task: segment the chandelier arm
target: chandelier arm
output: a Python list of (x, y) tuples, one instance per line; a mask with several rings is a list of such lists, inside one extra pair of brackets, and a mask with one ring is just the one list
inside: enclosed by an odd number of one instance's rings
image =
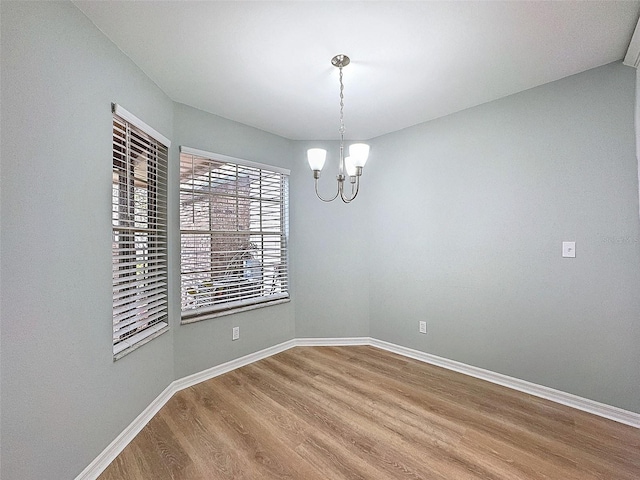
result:
[[(339, 79), (340, 89), (339, 93), (340, 107), (339, 114), (340, 126), (339, 130), (340, 138), (339, 160), (337, 180), (337, 191), (333, 198), (327, 199), (323, 198), (319, 192), (319, 183), (320, 171), (326, 157), (326, 151), (324, 151), (321, 159), (314, 157), (313, 159), (309, 158), (309, 162), (314, 174), (314, 184), (316, 196), (323, 202), (332, 202), (339, 196), (344, 203), (350, 203), (358, 196), (359, 190), (359, 178), (362, 173), (362, 169), (368, 153), (368, 146), (364, 145), (367, 148), (363, 158), (359, 158), (357, 163), (354, 161), (349, 163), (349, 169), (347, 166), (344, 151), (345, 123), (344, 122), (344, 91), (343, 68), (349, 64), (350, 60), (348, 56), (341, 54), (335, 56), (331, 61), (332, 65), (339, 68)], [(345, 194), (345, 180), (350, 176), (351, 190), (350, 195)], [(359, 147), (357, 151), (363, 151)], [(349, 174), (354, 172), (354, 176)]]
[(354, 194), (353, 191), (353, 184), (352, 187), (352, 196), (349, 198), (344, 196), (344, 193), (341, 189), (340, 193), (342, 201), (347, 204), (352, 202), (357, 196), (359, 192), (359, 177), (356, 177), (355, 192)]
[(328, 203), (333, 201), (337, 198), (340, 193), (340, 189), (338, 186), (338, 191), (334, 197), (330, 199), (326, 199), (321, 196), (318, 189), (318, 178), (314, 179), (315, 188), (315, 192), (318, 198), (324, 202)]

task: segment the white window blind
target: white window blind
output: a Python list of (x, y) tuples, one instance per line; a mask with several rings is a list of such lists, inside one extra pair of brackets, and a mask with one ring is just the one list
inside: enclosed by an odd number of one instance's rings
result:
[(193, 321), (225, 311), (233, 311), (261, 304), (288, 299), (287, 237), (288, 233), (288, 170), (255, 163), (184, 147), (181, 147), (180, 164), (181, 284), (182, 292), (182, 322)]
[[(113, 289), (113, 348), (116, 358), (126, 350), (141, 345), (168, 328), (167, 295), (167, 225), (166, 210), (168, 141), (160, 135), (117, 105), (113, 105), (112, 243)], [(150, 134), (157, 134), (161, 141)]]

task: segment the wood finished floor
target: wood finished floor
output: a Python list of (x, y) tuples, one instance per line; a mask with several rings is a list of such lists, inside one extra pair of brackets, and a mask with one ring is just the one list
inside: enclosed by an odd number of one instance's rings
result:
[(345, 479), (477, 479), (640, 480), (640, 430), (573, 409), (368, 346), (349, 347), (297, 347), (178, 392), (100, 476), (100, 480), (141, 479), (208, 479), (289, 479), (312, 480)]

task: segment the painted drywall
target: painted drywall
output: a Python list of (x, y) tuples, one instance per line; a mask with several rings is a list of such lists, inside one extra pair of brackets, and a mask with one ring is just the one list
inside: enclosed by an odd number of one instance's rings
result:
[[(174, 349), (176, 378), (180, 378), (242, 356), (294, 338), (295, 328), (294, 301), (286, 303), (184, 325), (179, 325), (179, 304), (174, 303)], [(174, 104), (174, 140), (177, 146), (182, 145), (210, 152), (291, 169), (291, 141), (181, 104)], [(169, 202), (172, 207), (172, 218), (176, 219), (175, 228), (170, 228), (174, 248), (169, 251), (179, 253), (178, 192), (178, 156), (170, 169), (170, 183)], [(170, 257), (177, 271), (176, 285), (179, 285), (179, 254)], [(240, 327), (240, 339), (232, 342), (232, 329), (235, 325)], [(290, 275), (291, 291), (295, 289), (294, 275)]]
[[(368, 298), (366, 286), (362, 209), (348, 211), (334, 204), (329, 211), (311, 193), (303, 145), (230, 121), (172, 102), (69, 2), (2, 2), (2, 264), (2, 435), (2, 476), (9, 478), (74, 478), (173, 380), (290, 339), (296, 334), (294, 312), (302, 312), (302, 336), (360, 336), (368, 333)], [(169, 202), (170, 252), (169, 289), (171, 298), (179, 298), (179, 250), (177, 193), (178, 149), (180, 144), (291, 169), (290, 261), (292, 302), (188, 325), (179, 325), (179, 304), (173, 301), (170, 308), (171, 331), (114, 363), (111, 352), (111, 288), (110, 235), (111, 102), (119, 103), (172, 140), (169, 177)], [(315, 233), (318, 220), (341, 231), (340, 238)], [(296, 279), (307, 266), (313, 276), (296, 295)], [(241, 340), (231, 343), (231, 326), (241, 326)], [(329, 256), (337, 262), (332, 266), (326, 261)], [(34, 186), (23, 193), (24, 184)], [(331, 211), (342, 217), (336, 222)], [(313, 216), (306, 211), (313, 204)]]
[(171, 331), (114, 363), (112, 358), (111, 329), (112, 316), (110, 242), (111, 150), (111, 102), (118, 103), (171, 139), (173, 103), (70, 2), (0, 2), (2, 59), (1, 84), (1, 193), (2, 215), (1, 247), (2, 377), (2, 479), (73, 479), (174, 380)]
[[(640, 412), (640, 295), (640, 236), (638, 216), (638, 181), (633, 121), (635, 80), (633, 70), (617, 62), (449, 116), (375, 139), (376, 167), (370, 170), (373, 194), (368, 201), (371, 246), (369, 279), (371, 336), (377, 338), (543, 385), (635, 412)], [(561, 258), (561, 241), (576, 241), (576, 259)], [(418, 321), (427, 320), (428, 334), (418, 334)]]
[[(176, 144), (290, 169), (290, 280), (291, 302), (283, 304), (181, 326), (175, 325), (174, 348), (176, 379), (296, 337), (336, 337), (367, 336), (369, 320), (367, 278), (367, 240), (365, 236), (366, 192), (358, 202), (348, 207), (341, 203), (325, 204), (318, 200), (313, 192), (313, 178), (306, 162), (306, 149), (320, 144), (309, 142), (295, 142), (180, 104), (174, 104), (174, 140)], [(335, 187), (335, 172), (337, 159), (338, 143), (323, 142), (330, 153), (321, 186), (328, 191)], [(171, 180), (170, 204), (174, 204), (175, 211), (171, 213), (177, 217), (177, 202), (171, 202), (171, 197), (177, 198), (177, 182)], [(240, 326), (241, 338), (237, 341), (231, 341), (232, 326)], [(169, 176), (178, 175), (177, 165), (172, 165)], [(180, 242), (175, 228), (173, 242)], [(177, 306), (172, 318), (179, 319)], [(179, 271), (177, 254), (173, 259)]]
[[(640, 182), (640, 75), (637, 68), (635, 72), (636, 78), (635, 101), (635, 124), (636, 146), (636, 155), (638, 162), (638, 172), (639, 184)], [(639, 190), (639, 202), (640, 200), (640, 188)]]
[[(70, 3), (0, 2), (2, 63), (1, 228), (0, 232), (1, 304), (1, 478), (74, 478), (173, 380), (295, 337), (371, 336), (546, 385), (638, 412), (639, 391), (638, 264), (638, 193), (633, 145), (633, 74), (625, 67), (610, 65), (471, 110), (373, 140), (371, 158), (365, 170), (360, 197), (352, 206), (317, 201), (304, 153), (315, 142), (293, 142), (172, 102)], [(114, 363), (111, 356), (110, 221), (111, 116), (108, 105), (114, 100), (172, 139), (170, 190), (170, 296), (176, 299), (179, 289), (176, 176), (179, 144), (291, 168), (290, 262), (292, 302), (190, 325), (179, 326), (179, 307), (172, 303), (170, 332)], [(327, 195), (334, 186), (337, 143), (323, 142), (331, 154), (319, 187)], [(574, 260), (559, 259), (561, 240), (577, 240), (578, 257)], [(416, 322), (427, 319), (430, 333), (419, 337)], [(241, 326), (241, 341), (230, 342), (233, 325)]]
[(306, 149), (314, 147), (327, 149), (327, 160), (319, 182), (319, 192), (326, 198), (331, 198), (337, 192), (336, 175), (338, 171), (339, 143), (298, 141), (294, 147), (293, 155), (295, 166), (292, 170), (291, 183), (292, 213), (292, 243), (295, 247), (293, 262), (293, 270), (296, 281), (295, 298), (296, 338), (369, 336), (369, 294), (367, 278), (368, 266), (367, 207), (373, 195), (367, 176), (367, 166), (362, 179), (362, 188), (355, 202), (348, 205), (339, 200), (329, 203), (322, 202), (315, 196), (313, 176), (306, 159)]

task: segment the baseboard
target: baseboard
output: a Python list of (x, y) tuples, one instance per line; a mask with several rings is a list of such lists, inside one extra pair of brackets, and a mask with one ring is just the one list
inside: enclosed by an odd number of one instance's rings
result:
[(296, 340), (290, 340), (280, 344), (258, 351), (186, 377), (174, 381), (113, 441), (103, 452), (77, 476), (74, 480), (95, 480), (135, 437), (158, 412), (174, 394), (181, 390), (241, 367), (276, 354), (296, 346)]
[(557, 390), (441, 357), (369, 337), (347, 337), (343, 338), (301, 338), (290, 340), (174, 381), (92, 462), (74, 480), (95, 480), (134, 438), (175, 393), (181, 390), (297, 346), (345, 346), (368, 345), (420, 361), (461, 373), (568, 406), (640, 429), (640, 414), (632, 412)]
[(173, 382), (157, 397), (152, 402), (124, 431), (120, 433), (113, 442), (76, 477), (76, 480), (95, 480), (147, 424), (159, 411), (174, 394)]
[(551, 388), (526, 381), (459, 362), (376, 339), (371, 339), (371, 345), (397, 354), (461, 373), (538, 397), (542, 398), (618, 422), (640, 429), (640, 414), (632, 412)]
[(298, 343), (293, 339), (282, 343), (239, 358), (188, 376), (173, 382), (176, 392), (231, 371), (241, 367), (271, 356), (293, 347)]
[(343, 338), (299, 338), (295, 340), (296, 346), (345, 346), (368, 345), (372, 345), (372, 339), (369, 337), (345, 337)]

